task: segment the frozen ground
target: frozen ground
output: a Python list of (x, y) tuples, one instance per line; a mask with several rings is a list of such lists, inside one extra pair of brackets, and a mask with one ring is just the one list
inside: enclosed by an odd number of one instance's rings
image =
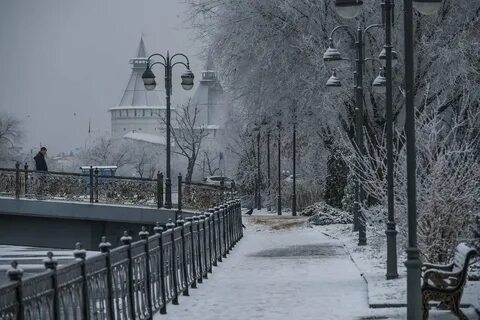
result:
[[(180, 297), (178, 306), (168, 305), (166, 315), (156, 315), (155, 319), (176, 320), (185, 319), (208, 320), (212, 319), (241, 320), (268, 319), (274, 320), (293, 319), (320, 320), (339, 319), (406, 319), (405, 308), (387, 309), (369, 309), (367, 298), (367, 286), (358, 268), (352, 261), (341, 240), (328, 237), (317, 228), (305, 227), (305, 218), (283, 217), (279, 218), (272, 215), (257, 216), (255, 211), (253, 216), (244, 218), (246, 228), (244, 238), (240, 241), (230, 254), (197, 289), (191, 289), (189, 297)], [(446, 312), (432, 312), (430, 319), (456, 319), (452, 315)], [(467, 310), (472, 319), (476, 319), (471, 310)]]
[[(386, 259), (386, 240), (384, 235), (374, 235), (370, 231), (368, 242), (371, 244), (363, 247), (357, 246), (358, 238), (358, 233), (351, 233), (352, 225), (332, 225), (315, 228), (323, 233), (342, 241), (349, 252), (368, 283), (368, 302), (371, 307), (388, 306), (406, 306), (406, 269), (404, 265), (405, 258), (405, 253), (399, 247), (398, 256), (398, 267), (399, 278), (394, 280), (385, 281)], [(475, 306), (480, 311), (480, 281), (467, 281), (462, 298), (462, 304)], [(373, 237), (380, 237), (384, 240), (375, 241), (375, 245), (371, 245), (374, 241)]]

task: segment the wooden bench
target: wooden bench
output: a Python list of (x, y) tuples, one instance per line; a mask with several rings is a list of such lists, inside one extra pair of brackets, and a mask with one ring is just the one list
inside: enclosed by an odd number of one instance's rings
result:
[(467, 280), (467, 275), (469, 263), (473, 256), (478, 254), (475, 250), (464, 243), (460, 243), (456, 248), (452, 264), (444, 265), (440, 265), (424, 263), (422, 267), (422, 302), (423, 320), (428, 319), (430, 306), (429, 301), (436, 301), (440, 303), (439, 306), (450, 309), (459, 319), (468, 319), (460, 309), (460, 303), (462, 296), (464, 287)]

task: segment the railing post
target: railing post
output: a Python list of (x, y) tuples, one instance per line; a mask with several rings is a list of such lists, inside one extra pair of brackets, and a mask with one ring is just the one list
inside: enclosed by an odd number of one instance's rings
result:
[(193, 218), (191, 217), (187, 217), (185, 221), (190, 222), (190, 228), (189, 226), (191, 237), (190, 236), (191, 240), (190, 239), (191, 246), (191, 259), (193, 275), (193, 281), (191, 287), (192, 288), (196, 289), (197, 287), (196, 274), (196, 266), (195, 247), (194, 249), (195, 244), (195, 240), (193, 234)]
[[(201, 275), (198, 279), (198, 283), (203, 283), (203, 277), (202, 258), (201, 241), (203, 241), (203, 239), (201, 239), (200, 232), (200, 217), (198, 216), (194, 216), (193, 219), (196, 225), (192, 228), (196, 228), (197, 236), (192, 243), (194, 245), (196, 241), (198, 250), (197, 251), (197, 256), (195, 262), (197, 269), (200, 271), (197, 273)], [(205, 251), (205, 246), (204, 249)]]
[(231, 226), (232, 228), (231, 217), (231, 202), (229, 201), (228, 200), (225, 206), (226, 208), (226, 214), (227, 236), (227, 253), (229, 253), (231, 248), (233, 247), (232, 240), (232, 231)]
[(183, 274), (185, 282), (185, 289), (183, 293), (183, 296), (189, 296), (188, 274), (187, 265), (186, 251), (185, 236), (185, 231), (184, 226), (185, 222), (180, 215), (179, 218), (176, 222), (177, 226), (181, 227), (181, 239), (182, 245), (183, 251), (182, 249), (183, 263)]
[(223, 261), (222, 256), (222, 227), (223, 219), (221, 219), (221, 214), (220, 207), (216, 206), (215, 209), (215, 214), (218, 219), (218, 224), (217, 228), (218, 232), (218, 246), (219, 250), (218, 257), (217, 257), (219, 262), (221, 262)]
[(15, 165), (15, 170), (16, 168), (15, 175), (15, 195), (16, 199), (19, 199), (20, 197), (21, 184), (20, 177), (20, 163), (17, 161)]
[(223, 218), (223, 237), (224, 249), (224, 253), (223, 257), (226, 257), (229, 252), (228, 239), (228, 225), (227, 221), (228, 217), (227, 212), (227, 207), (225, 204), (221, 206), (221, 210)]
[(24, 319), (24, 315), (23, 292), (22, 280), (23, 274), (23, 269), (19, 268), (18, 267), (18, 262), (15, 260), (11, 262), (11, 266), (7, 271), (7, 275), (10, 281), (15, 282), (17, 283), (16, 290), (16, 299), (18, 304), (17, 315), (16, 320), (22, 320)]
[(86, 267), (86, 251), (82, 247), (81, 243), (77, 242), (75, 246), (75, 250), (73, 251), (73, 255), (75, 259), (81, 261), (82, 287), (82, 296), (83, 302), (82, 315), (82, 319), (86, 320), (90, 319), (90, 311), (88, 289), (88, 283)]
[(172, 247), (172, 262), (171, 264), (173, 272), (172, 271), (173, 277), (173, 287), (174, 285), (172, 304), (177, 305), (179, 304), (178, 299), (178, 279), (177, 274), (178, 276), (177, 269), (178, 269), (177, 262), (177, 256), (175, 244), (175, 222), (174, 224), (170, 218), (169, 221), (166, 225), (167, 229), (172, 229), (171, 235)]
[(163, 207), (163, 173), (157, 172), (157, 208), (159, 208)]
[(129, 294), (129, 299), (130, 318), (133, 320), (137, 319), (136, 318), (135, 307), (135, 300), (133, 274), (133, 262), (131, 248), (132, 237), (128, 235), (128, 231), (124, 231), (124, 235), (122, 236), (120, 240), (121, 240), (122, 244), (128, 246), (127, 253), (128, 251), (128, 272)]
[(147, 298), (147, 306), (149, 314), (150, 319), (154, 318), (153, 317), (153, 307), (151, 294), (152, 290), (151, 285), (151, 278), (150, 261), (150, 257), (149, 242), (148, 238), (149, 236), (149, 232), (147, 231), (145, 226), (142, 226), (142, 228), (139, 234), (140, 239), (145, 241), (144, 248), (146, 256), (146, 278), (147, 286), (146, 284)]
[(95, 203), (98, 203), (99, 201), (99, 180), (99, 171), (98, 167), (96, 167), (94, 172), (95, 176)]
[(177, 192), (178, 198), (178, 212), (181, 212), (182, 210), (182, 185), (183, 181), (181, 173), (178, 176), (178, 194)]
[(51, 252), (47, 252), (47, 258), (43, 260), (44, 265), (47, 270), (51, 270), (52, 274), (53, 299), (53, 319), (56, 320), (60, 319), (59, 301), (58, 294), (58, 290), (57, 271), (58, 262), (57, 260), (53, 258), (53, 253)]
[(29, 167), (27, 163), (25, 163), (24, 168), (24, 192), (26, 198), (28, 191), (28, 169)]
[(212, 265), (215, 266), (217, 266), (218, 265), (217, 260), (218, 260), (217, 251), (216, 230), (215, 215), (215, 211), (214, 207), (209, 209), (210, 217), (212, 220), (212, 227), (210, 231), (211, 233), (211, 244), (213, 244), (214, 245), (210, 247), (213, 248), (213, 261)]
[(90, 166), (89, 173), (89, 187), (90, 199), (90, 203), (94, 203), (93, 182), (93, 175), (94, 173), (93, 168), (94, 167)]
[(164, 229), (163, 228), (158, 221), (153, 229), (156, 234), (159, 234), (159, 239), (160, 257), (159, 261), (160, 265), (160, 276), (159, 276), (161, 287), (161, 291), (162, 307), (160, 308), (160, 312), (161, 314), (165, 314), (167, 313), (166, 304), (167, 304), (166, 299), (166, 293), (165, 274), (164, 265), (163, 244), (163, 237), (162, 233)]
[[(204, 253), (202, 257), (201, 255), (201, 260), (203, 257), (203, 261), (205, 269), (204, 271), (202, 267), (202, 277), (206, 279), (208, 278), (208, 264), (207, 259), (209, 258), (207, 254), (207, 235), (206, 220), (206, 216), (202, 213), (199, 217), (199, 222), (203, 227), (204, 232), (203, 233), (203, 238), (198, 241), (203, 241), (204, 245), (203, 247), (204, 249)], [(200, 264), (201, 266), (201, 261)]]
[(212, 218), (212, 214), (209, 212), (205, 212), (205, 216), (206, 216), (204, 227), (206, 231), (208, 225), (208, 234), (205, 233), (205, 243), (209, 242), (208, 243), (208, 247), (209, 249), (208, 256), (206, 256), (206, 259), (209, 259), (207, 265), (206, 263), (207, 269), (207, 273), (212, 273), (212, 252), (213, 248), (212, 239), (212, 231), (213, 223), (211, 228), (210, 223), (210, 222)]
[(101, 253), (105, 255), (106, 262), (107, 284), (107, 309), (108, 315), (107, 319), (114, 319), (114, 312), (113, 289), (113, 284), (111, 262), (110, 255), (111, 243), (107, 241), (106, 236), (102, 236), (99, 246)]

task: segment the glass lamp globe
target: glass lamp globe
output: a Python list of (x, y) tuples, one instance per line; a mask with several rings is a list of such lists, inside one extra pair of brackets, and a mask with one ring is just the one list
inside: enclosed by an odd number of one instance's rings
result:
[(334, 69), (331, 76), (327, 81), (326, 86), (327, 88), (333, 91), (337, 91), (341, 89), (342, 86), (341, 83), (340, 79), (337, 77), (336, 70)]
[(343, 18), (347, 19), (351, 19), (356, 17), (360, 14), (362, 5), (363, 5), (363, 1), (359, 0), (335, 0), (335, 7), (338, 14)]
[(436, 13), (441, 8), (442, 4), (442, 0), (414, 0), (413, 3), (413, 7), (419, 12), (424, 15), (432, 15)]
[[(386, 51), (384, 47), (379, 55), (379, 59), (384, 67), (386, 67)], [(398, 55), (396, 51), (392, 50), (391, 54), (392, 58), (392, 67), (396, 67), (395, 66), (398, 62)]]
[(383, 68), (382, 68), (379, 74), (374, 80), (372, 84), (373, 89), (375, 93), (380, 94), (385, 94), (386, 92), (386, 79), (384, 75)]
[(182, 74), (181, 77), (182, 81), (181, 84), (184, 90), (190, 90), (193, 88), (194, 84), (194, 75), (192, 71), (190, 70), (188, 70)]
[(156, 85), (155, 76), (153, 72), (151, 70), (148, 66), (142, 75), (142, 79), (144, 83), (145, 89), (150, 90), (151, 90), (155, 89)]

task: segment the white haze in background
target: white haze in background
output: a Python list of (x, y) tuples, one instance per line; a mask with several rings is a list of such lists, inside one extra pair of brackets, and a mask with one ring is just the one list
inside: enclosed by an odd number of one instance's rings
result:
[[(181, 51), (189, 56), (198, 81), (204, 63), (202, 58), (196, 56), (199, 51), (194, 45), (193, 36), (186, 27), (190, 26), (184, 13), (186, 7), (182, 0), (81, 0), (0, 0), (0, 111), (5, 111), (21, 120), (25, 129), (23, 142), (27, 152), (32, 148), (37, 149), (40, 143), (47, 146), (51, 156), (59, 152), (68, 152), (77, 147), (83, 147), (88, 138), (89, 118), (92, 131), (97, 137), (110, 131), (110, 119), (107, 109), (118, 104), (131, 72), (128, 62), (135, 54), (142, 32), (149, 52)], [(173, 104), (184, 102), (195, 91), (185, 92), (179, 86), (181, 67), (175, 74), (173, 93)], [(158, 69), (160, 85), (163, 89), (162, 70)]]

